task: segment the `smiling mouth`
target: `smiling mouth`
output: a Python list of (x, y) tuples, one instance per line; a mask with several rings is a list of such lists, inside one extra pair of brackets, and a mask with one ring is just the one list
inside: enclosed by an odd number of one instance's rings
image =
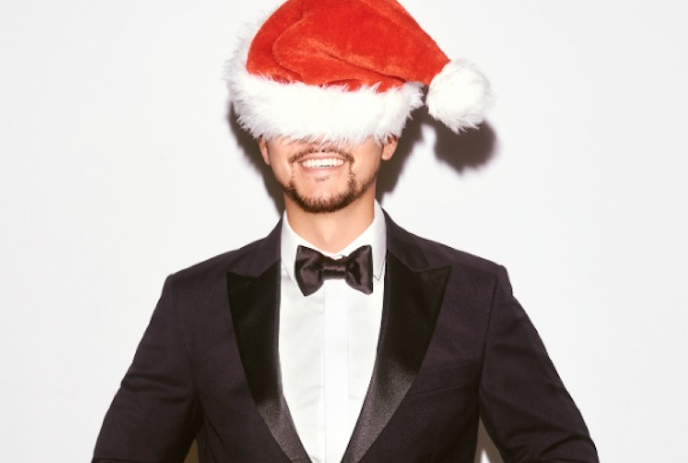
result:
[(323, 168), (338, 167), (344, 164), (345, 160), (338, 158), (316, 158), (318, 159), (311, 158), (299, 162), (303, 167), (308, 168)]
[(336, 146), (309, 146), (292, 155), (288, 160), (291, 163), (296, 163), (305, 168), (317, 169), (320, 168), (332, 168), (341, 166), (347, 162), (353, 163), (353, 156), (346, 150)]

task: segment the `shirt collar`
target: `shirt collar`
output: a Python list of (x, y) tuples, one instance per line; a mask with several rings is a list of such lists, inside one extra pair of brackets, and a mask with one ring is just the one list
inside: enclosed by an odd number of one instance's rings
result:
[(282, 265), (292, 281), (296, 282), (294, 275), (294, 270), (297, 248), (301, 245), (317, 250), (324, 255), (334, 258), (345, 257), (363, 245), (370, 245), (372, 249), (374, 278), (378, 281), (383, 277), (386, 257), (386, 225), (383, 210), (376, 200), (374, 206), (374, 216), (373, 221), (366, 230), (340, 252), (332, 253), (322, 251), (298, 235), (290, 226), (286, 213), (283, 214), (283, 222), (281, 232), (281, 255)]

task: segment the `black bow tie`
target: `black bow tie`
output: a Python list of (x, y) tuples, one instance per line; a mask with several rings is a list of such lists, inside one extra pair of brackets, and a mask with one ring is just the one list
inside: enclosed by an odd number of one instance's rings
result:
[(325, 256), (315, 250), (302, 246), (298, 246), (295, 263), (296, 280), (304, 296), (309, 296), (318, 290), (322, 285), (324, 280), (340, 278), (345, 280), (348, 285), (366, 294), (371, 294), (373, 290), (373, 279), (372, 246), (366, 245), (353, 252), (347, 257), (335, 259)]

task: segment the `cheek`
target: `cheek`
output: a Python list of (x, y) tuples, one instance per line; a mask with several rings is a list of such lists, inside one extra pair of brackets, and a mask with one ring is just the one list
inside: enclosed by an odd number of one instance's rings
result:
[(271, 162), (269, 164), (274, 176), (278, 181), (278, 182), (283, 183), (289, 180), (293, 175), (290, 168), (288, 164), (281, 163), (274, 159), (271, 159)]
[(376, 175), (380, 167), (380, 160), (377, 158), (362, 161), (356, 165), (352, 166), (352, 171), (355, 175), (367, 178)]

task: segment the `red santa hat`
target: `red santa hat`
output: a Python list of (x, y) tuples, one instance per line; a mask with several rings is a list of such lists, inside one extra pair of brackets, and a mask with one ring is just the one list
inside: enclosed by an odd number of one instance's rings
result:
[(359, 142), (369, 137), (379, 140), (400, 135), (411, 112), (423, 104), (423, 91), (427, 87), (426, 103), (430, 115), (456, 132), (479, 125), (490, 99), (489, 83), (473, 64), (463, 60), (450, 60), (402, 6), (394, 0), (289, 0), (280, 7), (253, 33), (246, 37), (227, 67), (230, 97), (240, 124), (256, 138), (322, 139), (338, 142)]

